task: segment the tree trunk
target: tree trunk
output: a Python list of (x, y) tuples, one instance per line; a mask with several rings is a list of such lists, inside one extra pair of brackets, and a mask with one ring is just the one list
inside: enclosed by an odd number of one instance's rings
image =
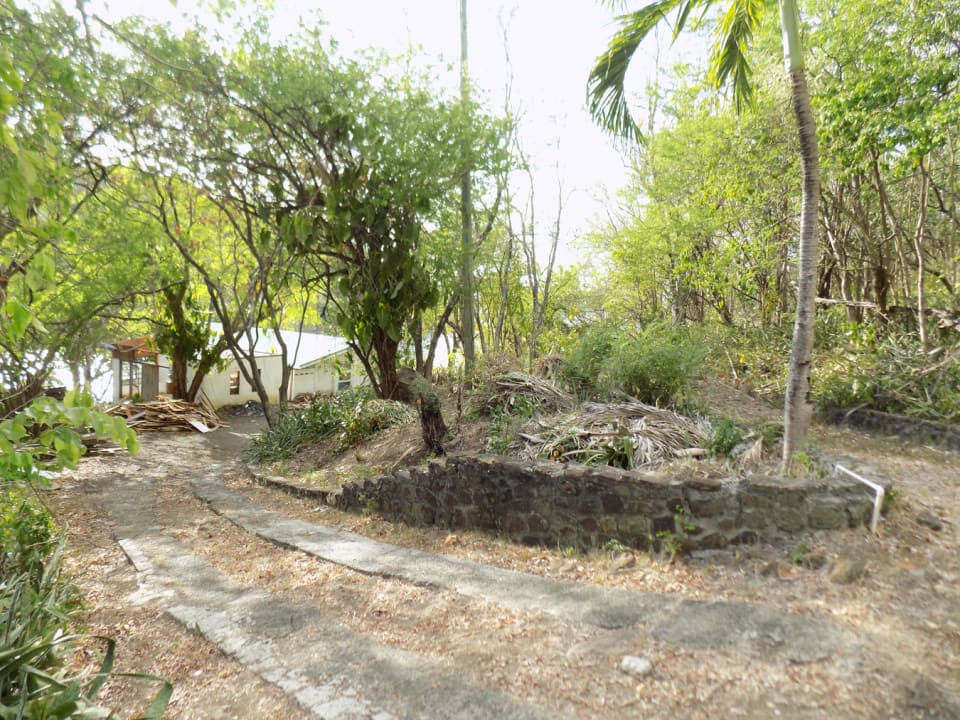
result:
[(924, 275), (925, 269), (923, 240), (926, 227), (927, 205), (930, 180), (929, 175), (924, 166), (922, 157), (919, 164), (920, 180), (920, 193), (917, 224), (914, 236), (914, 245), (917, 258), (917, 307), (919, 336), (921, 347), (924, 352), (929, 351), (929, 343), (926, 328), (926, 300), (924, 288)]
[(398, 378), (397, 363), (397, 356), (399, 343), (388, 335), (382, 328), (376, 328), (373, 332), (373, 350), (376, 356), (376, 360), (379, 377), (379, 382), (376, 388), (380, 399), (407, 401), (403, 387)]
[(172, 386), (172, 393), (173, 397), (192, 401), (187, 384), (187, 368), (188, 362), (176, 348), (175, 352), (170, 356), (171, 368), (170, 374)]
[(444, 333), (449, 321), (450, 316), (459, 300), (455, 293), (449, 300), (435, 326), (424, 365), (423, 375), (426, 377), (432, 377), (433, 368), (438, 344)]
[(415, 354), (415, 368), (417, 372), (423, 374), (426, 378), (430, 374), (426, 369), (426, 363), (424, 355), (423, 340), (423, 321), (421, 312), (417, 312), (411, 326), (411, 333)]
[(790, 72), (791, 96), (798, 129), (803, 173), (798, 270), (798, 296), (785, 399), (783, 465), (784, 470), (789, 468), (794, 454), (803, 450), (812, 414), (810, 379), (816, 305), (816, 292), (818, 248), (819, 157), (815, 123), (803, 68)]
[[(472, 380), (475, 364), (474, 331), (475, 323), (473, 289), (473, 252), (472, 201), (471, 192), (472, 188), (471, 167), (466, 159), (471, 149), (464, 148), (465, 165), (461, 175), (461, 264), (460, 269), (463, 342), (465, 365), (464, 369), (467, 381)], [(469, 107), (468, 36), (467, 31), (467, 0), (460, 0), (460, 18), (461, 70), (460, 81), (461, 101), (466, 112)]]
[(444, 444), (447, 433), (447, 429), (442, 416), (441, 404), (439, 396), (430, 381), (409, 368), (404, 367), (398, 371), (397, 376), (404, 396), (404, 400), (413, 404), (417, 407), (420, 419), (423, 440), (431, 453), (435, 455), (445, 455)]

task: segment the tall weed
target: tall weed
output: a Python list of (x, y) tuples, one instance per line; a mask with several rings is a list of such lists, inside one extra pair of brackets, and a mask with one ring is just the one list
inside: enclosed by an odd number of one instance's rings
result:
[(7, 482), (0, 485), (0, 577), (24, 575), (37, 582), (43, 574), (45, 561), (56, 545), (55, 526), (49, 514), (36, 497), (32, 496), (24, 485)]

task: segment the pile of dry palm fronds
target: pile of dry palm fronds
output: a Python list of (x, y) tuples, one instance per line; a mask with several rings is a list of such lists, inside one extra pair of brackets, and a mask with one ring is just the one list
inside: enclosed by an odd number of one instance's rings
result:
[(518, 371), (509, 371), (489, 378), (482, 389), (478, 392), (476, 401), (480, 410), (488, 413), (500, 408), (509, 412), (521, 401), (527, 401), (530, 407), (542, 412), (553, 413), (567, 410), (575, 406), (576, 402), (573, 396), (563, 390), (546, 378)]
[(688, 418), (671, 411), (644, 404), (638, 401), (608, 404), (586, 403), (578, 411), (561, 416), (548, 423), (541, 420), (542, 430), (535, 435), (527, 434), (521, 435), (527, 443), (527, 452), (533, 455), (561, 460), (601, 465), (611, 465), (628, 469), (682, 457), (698, 457), (707, 455), (704, 445), (709, 436), (709, 422)]
[(216, 413), (207, 403), (195, 404), (180, 400), (157, 400), (137, 403), (132, 402), (116, 405), (106, 410), (107, 414), (126, 417), (128, 426), (139, 432), (146, 431), (166, 431), (189, 430), (207, 432), (217, 429), (222, 424)]

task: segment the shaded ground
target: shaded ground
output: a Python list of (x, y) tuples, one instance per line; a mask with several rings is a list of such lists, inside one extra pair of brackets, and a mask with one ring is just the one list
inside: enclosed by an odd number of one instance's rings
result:
[[(310, 718), (305, 706), (200, 636), (193, 625), (172, 621), (163, 596), (152, 597), (115, 540), (163, 538), (175, 554), (208, 564), (220, 582), (310, 612), (309, 632), (286, 632), (284, 642), (322, 644), (322, 627), (431, 666), (439, 678), (454, 677), (509, 699), (508, 705), (556, 717), (947, 718), (960, 716), (960, 568), (956, 529), (960, 514), (960, 456), (838, 428), (816, 428), (816, 443), (824, 452), (843, 453), (882, 466), (901, 492), (876, 538), (867, 532), (817, 533), (786, 542), (697, 555), (678, 563), (645, 555), (613, 556), (601, 553), (571, 557), (559, 550), (521, 547), (485, 535), (396, 526), (378, 518), (347, 515), (255, 486), (232, 463), (257, 421), (230, 416), (229, 427), (210, 435), (158, 434), (143, 437), (143, 451), (136, 457), (90, 458), (50, 496), (54, 508), (71, 526), (71, 562), (91, 605), (84, 618), (91, 631), (117, 636), (120, 669), (166, 675), (177, 687), (169, 718)], [(195, 484), (223, 480), (234, 498), (331, 530), (349, 530), (377, 540), (603, 590), (632, 592), (656, 606), (657, 592), (688, 621), (675, 624), (642, 621), (615, 630), (509, 601), (461, 592), (457, 588), (373, 574), (269, 542), (214, 513), (193, 494)], [(773, 631), (732, 644), (708, 642), (719, 628), (737, 627), (741, 611), (754, 607), (835, 629), (845, 645), (827, 658), (797, 660), (776, 650), (792, 642)], [(416, 427), (395, 429), (340, 458), (300, 458), (322, 474), (361, 475), (394, 461), (420, 441)], [(720, 412), (745, 420), (779, 413), (733, 388), (710, 392)], [(104, 697), (129, 713), (150, 688), (136, 683), (115, 682)], [(863, 572), (848, 585), (830, 581), (831, 569), (845, 561), (865, 562)], [(625, 654), (649, 659), (653, 672), (639, 679), (618, 669)], [(485, 433), (481, 424), (460, 427), (460, 450), (479, 446)], [(731, 612), (723, 617), (706, 614), (693, 601), (726, 601)], [(419, 715), (454, 717), (453, 708), (438, 702)], [(117, 516), (116, 503), (122, 490), (136, 511)], [(923, 510), (942, 521), (939, 531), (917, 521)], [(476, 706), (462, 717), (493, 717)]]

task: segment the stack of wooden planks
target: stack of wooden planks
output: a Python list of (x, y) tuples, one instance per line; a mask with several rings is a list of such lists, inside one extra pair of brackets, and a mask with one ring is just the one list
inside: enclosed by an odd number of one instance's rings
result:
[(221, 424), (220, 419), (209, 403), (194, 404), (181, 400), (168, 399), (145, 402), (125, 402), (107, 409), (107, 414), (126, 417), (128, 426), (138, 432), (155, 431), (170, 431), (193, 430), (204, 433), (217, 429)]

